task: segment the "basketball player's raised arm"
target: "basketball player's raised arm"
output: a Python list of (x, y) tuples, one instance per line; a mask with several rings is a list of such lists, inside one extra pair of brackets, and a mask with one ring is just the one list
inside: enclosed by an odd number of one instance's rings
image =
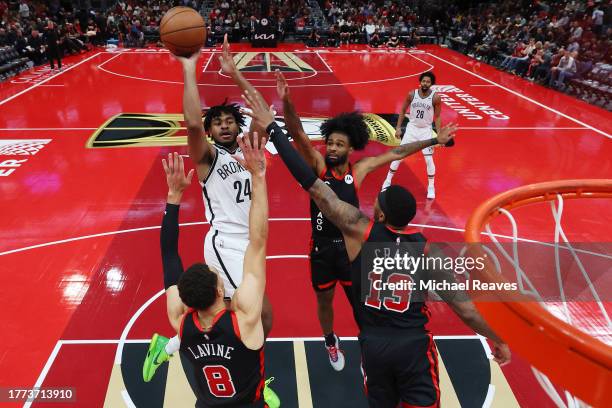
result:
[[(249, 92), (257, 92), (253, 86), (242, 74), (236, 66), (230, 51), (230, 47), (227, 34), (225, 33), (221, 56), (218, 58), (223, 72), (231, 77), (235, 84), (240, 88), (242, 92), (248, 91)], [(259, 134), (265, 134), (265, 129), (258, 128), (254, 120), (250, 125), (249, 131), (251, 134), (255, 132)]]
[(252, 118), (258, 121), (260, 126), (265, 126), (268, 133), (281, 158), (295, 178), (310, 195), (326, 218), (339, 228), (343, 234), (350, 260), (354, 259), (361, 249), (364, 237), (370, 221), (359, 209), (339, 199), (330, 187), (318, 178), (313, 171), (293, 147), (289, 141), (287, 135), (274, 120), (273, 115), (263, 98), (258, 94), (253, 95), (246, 92), (244, 98), (247, 104), (252, 110)]
[[(477, 333), (489, 339), (493, 344), (493, 356), (495, 361), (502, 365), (510, 362), (511, 358), (511, 354), (508, 346), (496, 334), (478, 311), (466, 292), (461, 290), (453, 290), (449, 291), (437, 291), (437, 293), (451, 308), (456, 315), (469, 327)], [(454, 271), (442, 270), (429, 271), (429, 278), (441, 282), (456, 283)], [(432, 250), (428, 256), (433, 257), (440, 257), (444, 258), (444, 254), (438, 250)]]
[(180, 322), (183, 315), (187, 310), (180, 297), (177, 286), (178, 281), (183, 271), (183, 265), (178, 252), (179, 222), (179, 207), (183, 192), (191, 183), (194, 172), (193, 168), (185, 177), (183, 159), (178, 153), (168, 154), (168, 160), (162, 160), (163, 167), (165, 172), (168, 185), (168, 193), (166, 207), (163, 218), (160, 236), (160, 241), (164, 281), (164, 286), (166, 291), (167, 313), (171, 325), (178, 333), (180, 329)]
[[(189, 58), (179, 57), (175, 57), (182, 63), (184, 81), (183, 102), (183, 112), (188, 134), (188, 147), (190, 157), (195, 164), (199, 166), (204, 165), (207, 167), (212, 162), (214, 151), (206, 139), (202, 121), (202, 112), (196, 74), (197, 62), (200, 54), (199, 50)], [(207, 168), (198, 170), (199, 175), (207, 173)]]
[(258, 136), (255, 132), (253, 146), (248, 134), (238, 139), (238, 143), (244, 155), (244, 159), (235, 157), (252, 175), (252, 187), (249, 220), (249, 242), (244, 257), (243, 279), (232, 299), (232, 305), (237, 314), (242, 341), (248, 348), (257, 349), (263, 345), (264, 339), (264, 333), (261, 317), (263, 301), (266, 283), (266, 249), (268, 233), (268, 206), (267, 189), (265, 176), (266, 170), (265, 147), (266, 139), (259, 140)]
[(391, 149), (384, 153), (377, 156), (363, 158), (355, 164), (355, 177), (358, 184), (361, 184), (366, 175), (380, 167), (388, 164), (396, 160), (401, 160), (408, 156), (417, 152), (427, 147), (439, 144), (445, 144), (452, 140), (457, 129), (456, 124), (448, 124), (438, 132), (438, 137), (427, 140), (408, 143)]
[(403, 103), (399, 113), (397, 122), (396, 126), (396, 130), (395, 134), (396, 138), (401, 139), (402, 138), (401, 129), (402, 124), (405, 117), (406, 112), (412, 101), (413, 97), (413, 92), (410, 92), (407, 96)]
[(290, 96), (290, 92), (288, 84), (283, 74), (278, 70), (276, 71), (277, 87), (277, 93), (283, 102), (283, 108), (285, 123), (289, 132), (295, 141), (295, 145), (298, 151), (310, 166), (314, 169), (316, 174), (320, 174), (323, 170), (325, 166), (325, 162), (322, 154), (314, 148), (308, 136), (305, 132), (302, 125), (301, 120), (298, 115)]

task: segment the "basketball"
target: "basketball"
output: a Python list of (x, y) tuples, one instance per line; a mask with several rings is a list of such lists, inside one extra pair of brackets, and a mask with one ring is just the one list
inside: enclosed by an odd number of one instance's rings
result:
[(191, 55), (202, 47), (206, 40), (206, 28), (205, 23), (201, 15), (194, 9), (187, 7), (175, 7), (167, 11), (160, 23), (160, 34), (161, 40), (166, 48), (174, 55), (186, 57)]

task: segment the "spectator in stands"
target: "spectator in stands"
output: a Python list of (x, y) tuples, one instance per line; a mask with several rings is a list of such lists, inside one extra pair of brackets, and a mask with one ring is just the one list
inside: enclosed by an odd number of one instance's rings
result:
[(36, 65), (40, 65), (44, 60), (45, 49), (40, 35), (38, 30), (32, 30), (31, 34), (27, 39), (27, 43), (26, 48), (28, 52), (28, 56)]
[(321, 45), (320, 40), (321, 42), (321, 37), (317, 32), (316, 28), (313, 28), (307, 39), (306, 45), (310, 47), (318, 47)]
[(602, 11), (599, 4), (597, 5), (596, 5), (594, 9), (591, 17), (593, 26), (593, 31), (597, 36), (601, 35), (603, 30), (604, 13), (603, 9)]
[(327, 46), (330, 47), (338, 47), (340, 44), (340, 37), (339, 30), (337, 26), (338, 25), (332, 25), (330, 28), (327, 40)]
[(28, 5), (26, 0), (21, 0), (19, 6), (19, 14), (22, 20), (27, 20), (30, 16), (30, 9)]
[(583, 33), (583, 29), (580, 25), (580, 24), (577, 20), (572, 22), (572, 27), (570, 30), (570, 35), (569, 42), (579, 41)]
[(132, 46), (140, 47), (144, 46), (144, 35), (140, 21), (136, 19), (133, 22), (130, 29), (130, 43), (134, 45)]
[(248, 27), (249, 33), (249, 38), (252, 42), (257, 26), (258, 26), (258, 21), (255, 15), (251, 15), (249, 19)]
[(285, 35), (285, 28), (286, 22), (285, 17), (281, 16), (277, 21), (277, 33), (279, 41), (284, 41)]
[(415, 48), (419, 43), (419, 37), (416, 32), (416, 30), (412, 30), (410, 33), (410, 34), (406, 41), (406, 46), (409, 48)]
[(349, 25), (349, 21), (346, 21), (342, 19), (339, 20), (340, 34), (340, 45), (344, 44), (348, 45), (351, 38), (351, 25)]
[(565, 78), (576, 73), (576, 64), (574, 56), (572, 56), (577, 54), (571, 53), (567, 50), (564, 50), (564, 53), (557, 66), (552, 68), (550, 77), (549, 86), (557, 88), (563, 85)]
[(386, 43), (387, 47), (395, 48), (399, 47), (400, 43), (400, 39), (396, 31), (394, 30), (391, 34), (389, 38)]
[(369, 44), (372, 48), (373, 47), (377, 48), (382, 42), (378, 29), (375, 29), (374, 33), (371, 35)]
[(364, 28), (366, 37), (366, 42), (369, 43), (370, 43), (370, 39), (373, 33), (375, 32), (376, 28), (375, 24), (374, 24), (372, 19), (368, 19), (368, 21)]
[(525, 50), (526, 46), (522, 41), (518, 41), (513, 51), (512, 55), (506, 56), (505, 57), (504, 61), (500, 64), (501, 69), (509, 69), (509, 65), (513, 59), (520, 58), (523, 56), (523, 51)]
[(16, 50), (20, 56), (29, 58), (31, 55), (32, 51), (31, 46), (29, 50), (28, 47), (27, 41), (24, 37), (21, 30), (18, 29), (12, 32), (15, 33), (15, 38), (12, 42)]
[(545, 52), (544, 48), (540, 48), (542, 49), (537, 50), (536, 54), (533, 57), (530, 62), (527, 70), (526, 75), (529, 79), (533, 80), (533, 78), (535, 71), (540, 65), (544, 63), (544, 52)]

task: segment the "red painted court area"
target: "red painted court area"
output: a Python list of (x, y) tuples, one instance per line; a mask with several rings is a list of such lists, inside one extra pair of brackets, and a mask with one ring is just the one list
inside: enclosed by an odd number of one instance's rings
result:
[[(179, 114), (182, 109), (182, 76), (180, 65), (164, 50), (127, 50), (123, 52), (96, 51), (78, 60), (67, 60), (65, 71), (53, 74), (42, 68), (0, 85), (0, 313), (4, 326), (3, 347), (0, 353), (0, 385), (20, 387), (43, 386), (73, 386), (78, 392), (77, 406), (110, 406), (109, 385), (114, 365), (119, 364), (126, 345), (142, 344), (155, 332), (171, 334), (165, 313), (158, 232), (167, 191), (160, 159), (173, 150), (186, 154), (185, 141), (163, 146), (88, 148), (88, 140), (108, 119), (119, 114)], [(435, 151), (437, 196), (433, 202), (426, 200), (425, 163), (419, 153), (404, 161), (394, 181), (410, 188), (420, 207), (414, 223), (433, 241), (462, 242), (465, 222), (478, 203), (502, 191), (525, 184), (567, 178), (608, 178), (612, 177), (611, 113), (504, 73), (449, 50), (432, 46), (414, 50), (326, 49), (316, 50), (291, 45), (269, 51), (236, 46), (231, 50), (244, 73), (279, 110), (273, 72), (275, 68), (299, 67), (287, 75), (296, 107), (303, 118), (323, 118), (354, 110), (381, 115), (397, 113), (407, 92), (417, 87), (419, 73), (433, 69), (443, 99), (442, 122), (458, 121), (457, 147)], [(310, 285), (307, 252), (309, 237), (308, 201), (277, 156), (271, 154), (269, 175), (270, 221), (268, 292), (275, 310), (272, 337), (292, 339), (320, 337), (315, 298)], [(612, 242), (610, 200), (585, 200), (566, 204), (564, 226), (570, 240), (589, 242)], [(195, 182), (186, 194), (181, 209), (180, 252), (186, 265), (203, 259), (203, 238), (207, 230), (200, 190)], [(210, 106), (226, 100), (240, 102), (240, 91), (219, 71), (218, 50), (203, 51), (199, 81), (202, 106)], [(553, 406), (534, 380), (527, 362), (515, 353), (513, 362), (501, 370), (520, 407)], [(553, 225), (548, 207), (517, 212), (520, 238), (552, 241)], [(430, 328), (436, 336), (474, 336), (445, 305), (433, 302)], [(336, 295), (336, 332), (343, 337), (356, 337), (356, 328), (343, 294)], [(374, 199), (386, 174), (386, 167), (367, 177), (360, 191), (362, 209), (371, 216)], [(374, 141), (354, 158), (379, 153), (388, 147)], [(498, 223), (494, 232), (509, 235), (510, 225)], [(359, 382), (354, 383), (354, 394), (362, 392)], [(287, 396), (285, 406), (298, 406)]]

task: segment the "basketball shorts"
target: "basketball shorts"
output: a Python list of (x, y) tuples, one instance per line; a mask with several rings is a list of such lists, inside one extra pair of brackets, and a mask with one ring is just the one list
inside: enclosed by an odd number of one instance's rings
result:
[(439, 408), (440, 399), (437, 350), (431, 334), (421, 329), (408, 330), (381, 328), (374, 333), (363, 330), (359, 337), (362, 354), (362, 362), (364, 374), (364, 386), (370, 408), (395, 408), (399, 406), (407, 408)]
[(324, 291), (334, 287), (338, 283), (344, 286), (351, 286), (351, 269), (343, 238), (335, 239), (320, 237), (312, 237), (311, 242), (310, 260), (311, 278), (312, 284), (315, 291)]
[(243, 234), (229, 234), (212, 229), (206, 234), (204, 246), (204, 258), (207, 265), (216, 269), (223, 280), (225, 291), (225, 299), (231, 299), (236, 289), (242, 281), (243, 274), (244, 256), (249, 242), (248, 237)]
[[(432, 127), (417, 127), (409, 123), (406, 128), (404, 135), (401, 142), (402, 145), (413, 142), (428, 140), (434, 137)], [(423, 155), (432, 155), (435, 147), (431, 146), (423, 149), (422, 150)]]

